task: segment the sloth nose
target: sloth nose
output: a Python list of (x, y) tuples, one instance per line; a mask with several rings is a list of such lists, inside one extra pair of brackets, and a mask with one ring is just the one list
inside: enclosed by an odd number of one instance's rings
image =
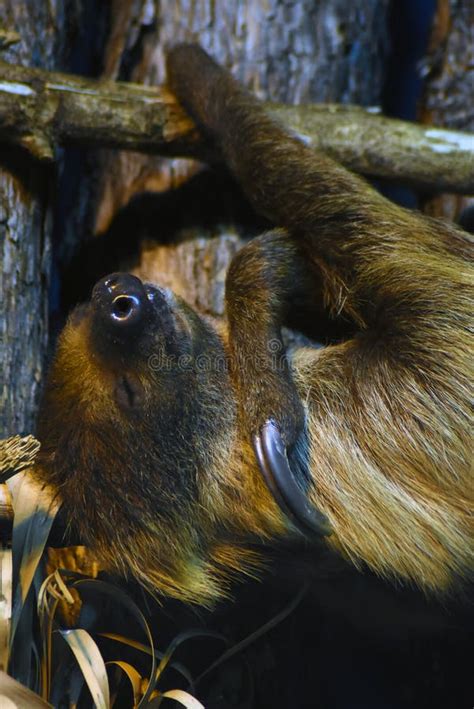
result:
[(143, 284), (139, 278), (127, 273), (114, 273), (98, 281), (92, 290), (92, 302), (96, 311), (105, 324), (117, 331), (124, 330), (139, 325), (151, 307)]

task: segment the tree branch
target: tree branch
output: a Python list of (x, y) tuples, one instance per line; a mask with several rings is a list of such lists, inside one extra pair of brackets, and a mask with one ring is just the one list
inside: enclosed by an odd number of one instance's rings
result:
[[(216, 159), (199, 135), (196, 128), (165, 88), (153, 88), (137, 84), (86, 80), (80, 77), (0, 63), (0, 140), (21, 145), (39, 160), (53, 160), (55, 146), (74, 143), (95, 147), (109, 147), (170, 156), (193, 157), (205, 160)], [(352, 106), (326, 105), (288, 106), (268, 104), (268, 110), (310, 144), (320, 148), (351, 169), (365, 175), (393, 179), (429, 191), (445, 191), (468, 194), (474, 192), (474, 135), (460, 132), (424, 126), (386, 118), (372, 111)]]

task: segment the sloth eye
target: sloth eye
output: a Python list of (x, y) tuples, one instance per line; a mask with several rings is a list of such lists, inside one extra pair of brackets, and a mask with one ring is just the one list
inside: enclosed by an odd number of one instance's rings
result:
[(120, 408), (129, 411), (134, 411), (141, 406), (143, 399), (143, 387), (137, 378), (129, 375), (121, 375), (117, 382), (115, 390), (115, 398)]

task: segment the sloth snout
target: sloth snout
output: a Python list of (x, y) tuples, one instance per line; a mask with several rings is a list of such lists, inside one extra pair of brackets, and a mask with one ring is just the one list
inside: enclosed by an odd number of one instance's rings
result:
[(123, 331), (137, 327), (143, 322), (151, 308), (144, 285), (138, 277), (125, 273), (114, 273), (98, 281), (94, 287), (92, 294), (92, 305), (104, 326), (118, 332)]

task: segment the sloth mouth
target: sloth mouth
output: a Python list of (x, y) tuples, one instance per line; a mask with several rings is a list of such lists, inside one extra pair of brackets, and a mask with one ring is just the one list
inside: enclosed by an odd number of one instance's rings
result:
[(122, 373), (117, 379), (115, 389), (115, 398), (121, 409), (132, 412), (142, 407), (145, 397), (144, 390), (139, 378), (128, 373)]

